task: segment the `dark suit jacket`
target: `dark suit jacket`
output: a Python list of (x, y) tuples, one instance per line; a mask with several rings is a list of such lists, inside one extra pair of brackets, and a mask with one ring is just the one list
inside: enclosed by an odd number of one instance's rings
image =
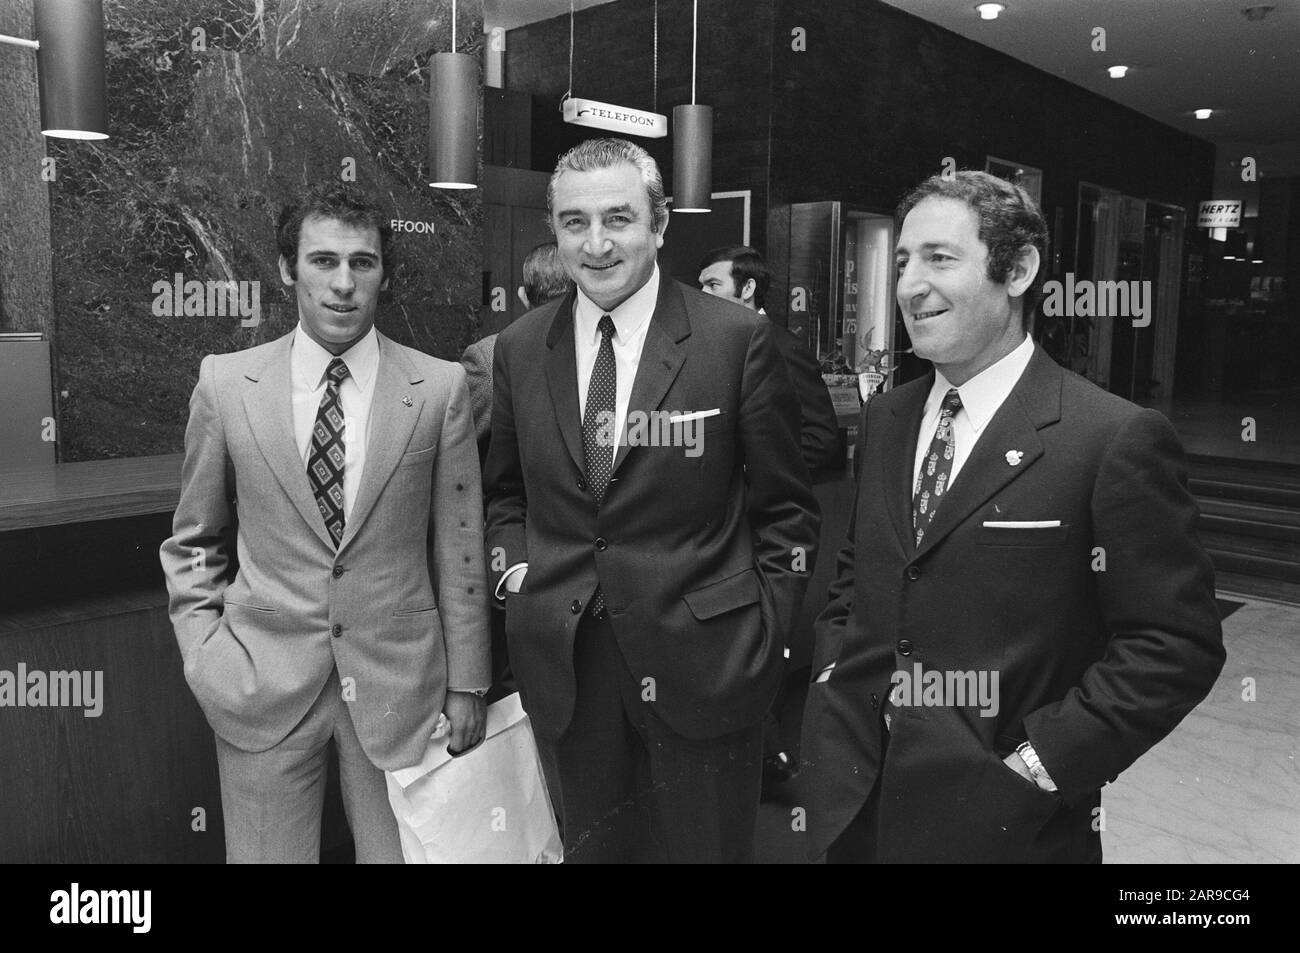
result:
[[(804, 757), (808, 763), (810, 847), (816, 856), (844, 831), (880, 778), (879, 852), (884, 861), (1100, 861), (1100, 839), (1093, 811), (1101, 788), (1167, 734), (1208, 693), (1224, 661), (1211, 565), (1196, 536), (1197, 509), (1188, 491), (1181, 447), (1170, 423), (1061, 369), (1039, 348), (1010, 396), (988, 424), (917, 550), (910, 522), (913, 464), (923, 405), (933, 374), (869, 401), (860, 420), (856, 506), (827, 607), (820, 618), (804, 727)], [(1000, 676), (996, 717), (982, 717), (975, 706), (898, 708), (883, 763), (881, 711), (894, 671), (911, 671), (918, 662), (928, 671), (991, 671)], [(1060, 791), (1048, 794), (1001, 763), (1002, 758), (1028, 738)], [(987, 521), (1054, 521), (1061, 526), (1039, 529), (994, 528)], [(1024, 454), (1016, 466), (1006, 456), (1012, 450)]]
[[(633, 675), (653, 696), (654, 711), (675, 731), (690, 738), (711, 738), (756, 724), (774, 695), (782, 672), (782, 635), (790, 630), (818, 544), (819, 513), (798, 448), (798, 409), (768, 321), (662, 276), (628, 411), (721, 412), (702, 420), (702, 453), (689, 457), (682, 446), (620, 446), (607, 493), (598, 512), (585, 477), (572, 320), (573, 292), (514, 321), (497, 339), (494, 369), (495, 401), (485, 483), (488, 510), (486, 544), (494, 586), (503, 570), (520, 561), (530, 563), (523, 592), (505, 597), (510, 660), (535, 729), (541, 737), (558, 738), (571, 720), (575, 696), (573, 645), (576, 626), (599, 580), (618, 643)], [(680, 423), (671, 426), (680, 441)]]
[(800, 412), (800, 445), (805, 464), (810, 472), (836, 463), (836, 451), (839, 447), (838, 426), (833, 404), (816, 360), (799, 338), (787, 329), (774, 325), (772, 337), (786, 363), (788, 373), (797, 398)]

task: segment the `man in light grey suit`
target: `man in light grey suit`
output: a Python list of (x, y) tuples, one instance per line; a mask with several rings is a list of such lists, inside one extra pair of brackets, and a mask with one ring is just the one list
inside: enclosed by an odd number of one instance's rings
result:
[(459, 753), (483, 740), (483, 694), (490, 682), (488, 616), (483, 558), (481, 493), (469, 399), (462, 368), (392, 342), (373, 328), (375, 305), (394, 268), (387, 216), (354, 189), (336, 187), (312, 192), (281, 215), (278, 231), (281, 278), (296, 291), (300, 321), (294, 332), (257, 348), (204, 358), (191, 402), (181, 494), (170, 538), (160, 548), (173, 621), (188, 681), (216, 734), (228, 862), (317, 862), (326, 764), (331, 739), (337, 749), (344, 802), (359, 862), (400, 862), (403, 856), (382, 773), (417, 763), (445, 713), (451, 750)]

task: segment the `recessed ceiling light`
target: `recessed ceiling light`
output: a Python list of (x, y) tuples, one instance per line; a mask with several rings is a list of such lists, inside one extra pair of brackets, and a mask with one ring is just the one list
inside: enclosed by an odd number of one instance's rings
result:
[(1129, 68), (1128, 66), (1121, 65), (1109, 66), (1108, 71), (1111, 78), (1124, 78)]
[(1260, 265), (1264, 263), (1262, 259), (1252, 259), (1251, 263), (1253, 264)]
[(1210, 119), (1213, 111), (1211, 108), (1199, 108), (1194, 110), (1195, 117), (1200, 120)]
[(988, 20), (994, 20), (1005, 10), (1005, 6), (1000, 3), (988, 2), (977, 4), (974, 9), (978, 12), (981, 19)]

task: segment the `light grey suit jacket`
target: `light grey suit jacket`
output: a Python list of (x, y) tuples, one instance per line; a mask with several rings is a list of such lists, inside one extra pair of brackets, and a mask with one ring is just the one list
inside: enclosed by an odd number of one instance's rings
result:
[(364, 473), (337, 553), (317, 508), (295, 440), (291, 404), (290, 335), (246, 351), (205, 357), (191, 401), (181, 493), (172, 533), (160, 553), (170, 595), (170, 610), (188, 681), (214, 730), (229, 743), (247, 751), (262, 751), (282, 740), (307, 712), (336, 666), (362, 748), (378, 767), (393, 770), (419, 761), (443, 707), (447, 685), (464, 690), (490, 685), (490, 651), (478, 459), (463, 369), (379, 336), (380, 354)]
[(497, 334), (491, 334), (469, 345), (464, 352), (460, 361), (466, 372), (477, 437), (481, 442), (490, 431), (493, 397), (493, 385), (492, 370)]

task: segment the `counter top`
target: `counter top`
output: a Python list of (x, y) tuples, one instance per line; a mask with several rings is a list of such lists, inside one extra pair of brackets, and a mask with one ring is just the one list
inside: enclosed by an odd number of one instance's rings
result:
[(74, 523), (113, 519), (173, 511), (178, 503), (183, 454), (166, 455), (59, 464), (0, 471), (0, 532)]

